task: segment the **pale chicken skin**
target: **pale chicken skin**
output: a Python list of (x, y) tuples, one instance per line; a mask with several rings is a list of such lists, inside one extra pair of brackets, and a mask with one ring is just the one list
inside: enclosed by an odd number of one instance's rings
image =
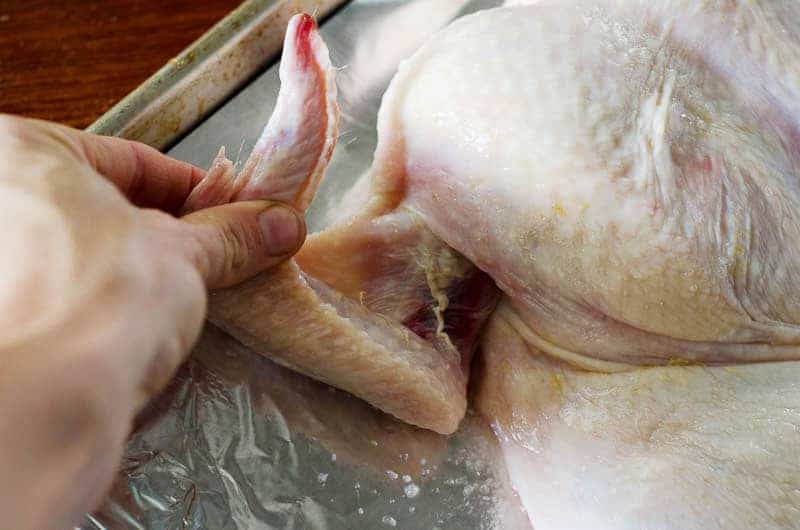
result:
[[(286, 366), (347, 391), (407, 422), (442, 433), (454, 433), (466, 411), (467, 375), (481, 326), (500, 297), (491, 279), (431, 233), (415, 214), (401, 210), (376, 219), (369, 213), (311, 237), (297, 259), (233, 288), (211, 293), (209, 319), (248, 346)], [(221, 151), (208, 173), (186, 201), (184, 212), (231, 201), (266, 198), (286, 201), (302, 211), (309, 205), (333, 152), (338, 132), (338, 110), (333, 66), (312, 17), (299, 14), (291, 19), (286, 34), (280, 73), (282, 83), (275, 111), (240, 173)]]
[[(212, 318), (240, 340), (285, 364), (347, 390), (405, 421), (444, 433), (453, 432), (464, 413), (472, 352), (480, 345), (472, 376), (474, 403), (497, 433), (512, 481), (531, 525), (537, 529), (800, 528), (800, 387), (800, 262), (796, 242), (800, 240), (800, 133), (800, 7), (789, 1), (685, 0), (543, 0), (476, 13), (441, 31), (401, 66), (384, 97), (378, 121), (379, 143), (369, 178), (356, 186), (334, 226), (311, 236), (284, 280), (259, 279), (220, 294)], [(319, 163), (292, 181), (305, 198), (318, 182)], [(330, 130), (316, 126), (296, 145), (328, 145)], [(270, 317), (266, 309), (275, 295), (281, 297), (284, 317)], [(260, 176), (265, 197), (286, 186), (266, 186), (274, 167)]]
[[(800, 292), (792, 288), (800, 279), (800, 260), (777, 250), (790, 248), (800, 235), (796, 169), (800, 154), (792, 143), (794, 124), (778, 101), (773, 104), (710, 62), (701, 54), (714, 39), (683, 43), (675, 27), (687, 20), (670, 21), (667, 14), (635, 9), (631, 1), (623, 13), (558, 3), (495, 10), (463, 19), (438, 35), (402, 67), (385, 97), (381, 115), (379, 156), (404, 158), (405, 203), (420, 212), (431, 230), (493, 277), (517, 311), (519, 332), (548, 353), (590, 367), (618, 368), (620, 364), (658, 364), (672, 360), (737, 361), (792, 359), (800, 353)], [(652, 34), (625, 19), (648, 16)], [(391, 151), (402, 144), (403, 154)]]

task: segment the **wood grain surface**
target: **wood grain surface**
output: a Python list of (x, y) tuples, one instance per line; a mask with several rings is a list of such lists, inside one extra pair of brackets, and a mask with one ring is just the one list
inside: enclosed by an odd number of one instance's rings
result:
[(75, 127), (84, 128), (237, 6), (241, 0), (0, 0), (0, 111), (62, 122)]

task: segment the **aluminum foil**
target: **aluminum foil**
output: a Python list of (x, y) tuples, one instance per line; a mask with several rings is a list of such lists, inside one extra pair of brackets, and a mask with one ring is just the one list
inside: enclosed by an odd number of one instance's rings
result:
[[(493, 435), (481, 419), (470, 413), (457, 434), (446, 437), (405, 425), (351, 396), (279, 367), (209, 324), (191, 356), (167, 390), (142, 413), (128, 445), (119, 477), (104, 508), (88, 517), (82, 528), (303, 529), (516, 529), (523, 518), (505, 476)], [(335, 64), (341, 68), (338, 79), (342, 116), (341, 137), (325, 182), (309, 214), (309, 227), (318, 229), (343, 192), (368, 168), (376, 140), (375, 121), (381, 95), (401, 60), (411, 54), (432, 33), (460, 15), (502, 3), (498, 1), (441, 0), (353, 0), (321, 26)], [(278, 88), (277, 65), (266, 71), (171, 150), (171, 155), (206, 167), (221, 144), (244, 161), (273, 107)]]
[(255, 354), (215, 328), (209, 326), (195, 352), (162, 397), (144, 412), (128, 447), (120, 477), (105, 508), (89, 517), (85, 528), (332, 529), (424, 528), (429, 529), (501, 529), (515, 508), (500, 469), (491, 434), (477, 417), (470, 416), (456, 435), (445, 437), (404, 425), (351, 396), (286, 370)]

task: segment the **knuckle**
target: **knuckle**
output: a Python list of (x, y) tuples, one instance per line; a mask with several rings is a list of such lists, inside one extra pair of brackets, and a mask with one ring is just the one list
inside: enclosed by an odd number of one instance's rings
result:
[(2, 136), (11, 137), (18, 135), (22, 127), (21, 126), (23, 119), (18, 117), (6, 114), (0, 114), (0, 133)]
[(4, 114), (0, 114), (0, 136), (7, 142), (11, 142), (19, 146), (25, 146), (31, 142), (31, 127), (28, 120), (15, 116)]
[(71, 130), (67, 127), (34, 119), (4, 114), (0, 114), (0, 138), (3, 138), (4, 142), (18, 148), (35, 151), (41, 154), (50, 155), (63, 152), (72, 157), (82, 159), (82, 154), (73, 135), (67, 131)]
[(239, 220), (221, 224), (217, 227), (223, 251), (223, 258), (220, 273), (222, 281), (246, 267), (250, 263), (252, 254), (258, 246), (258, 238), (260, 235)]

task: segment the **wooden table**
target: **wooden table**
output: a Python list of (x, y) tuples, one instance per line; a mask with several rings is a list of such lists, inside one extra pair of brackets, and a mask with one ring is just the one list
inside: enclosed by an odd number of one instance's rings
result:
[(239, 4), (240, 0), (0, 0), (0, 111), (57, 121), (81, 128), (88, 125)]

